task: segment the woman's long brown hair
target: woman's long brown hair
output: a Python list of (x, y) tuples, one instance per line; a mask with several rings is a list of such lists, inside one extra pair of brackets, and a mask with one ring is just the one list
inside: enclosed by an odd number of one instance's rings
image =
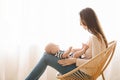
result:
[(106, 45), (106, 47), (108, 47), (107, 40), (104, 34), (99, 22), (97, 17), (94, 11), (92, 11), (94, 10), (90, 8), (87, 8), (83, 9), (81, 12), (80, 10), (80, 15), (81, 21), (83, 25), (87, 26), (88, 31), (93, 34), (101, 41), (102, 41), (101, 37), (102, 35), (102, 39), (103, 38)]

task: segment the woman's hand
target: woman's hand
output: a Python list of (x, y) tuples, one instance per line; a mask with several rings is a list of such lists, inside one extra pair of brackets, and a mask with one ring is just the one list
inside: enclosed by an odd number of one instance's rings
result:
[(76, 58), (68, 58), (66, 59), (57, 60), (59, 61), (57, 62), (63, 66), (71, 65), (72, 64), (76, 63)]

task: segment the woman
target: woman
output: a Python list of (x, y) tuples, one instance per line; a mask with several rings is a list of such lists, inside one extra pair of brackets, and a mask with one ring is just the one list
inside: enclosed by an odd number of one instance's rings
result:
[[(107, 41), (105, 36), (100, 26), (99, 22), (95, 13), (93, 10), (94, 9), (88, 8), (86, 8), (81, 11), (80, 12), (80, 22), (81, 26), (90, 33), (93, 34), (90, 37), (90, 38), (87, 44), (88, 44), (89, 48), (86, 50), (85, 55), (82, 59), (78, 58), (71, 58), (59, 60), (58, 58), (50, 54), (48, 54), (45, 52), (43, 56), (39, 62), (33, 70), (26, 79), (27, 80), (38, 80), (39, 78), (43, 73), (48, 65), (52, 67), (58, 71), (62, 74), (64, 74), (74, 69), (78, 66), (82, 64), (88, 60), (92, 58), (96, 55), (102, 50), (108, 47)], [(92, 79), (91, 78), (90, 76), (82, 72), (81, 71), (82, 76), (81, 77), (87, 76), (88, 78), (88, 80)]]

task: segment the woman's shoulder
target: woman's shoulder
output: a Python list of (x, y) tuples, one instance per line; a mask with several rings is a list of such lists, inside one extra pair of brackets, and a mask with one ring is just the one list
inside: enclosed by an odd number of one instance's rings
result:
[(92, 43), (90, 42), (94, 42), (98, 41), (98, 38), (96, 36), (91, 34), (89, 37), (89, 42)]
[(90, 37), (92, 39), (97, 39), (97, 37), (96, 36), (91, 34)]
[[(97, 47), (99, 47), (100, 50), (104, 48), (105, 48), (105, 43), (101, 35), (101, 40), (96, 37), (95, 35), (91, 35), (90, 38), (91, 47), (92, 45), (94, 48)], [(95, 46), (96, 47), (94, 47), (94, 46)]]
[(97, 47), (100, 51), (101, 50), (105, 49), (105, 43), (101, 35), (101, 40), (99, 39), (94, 35), (92, 35), (91, 38), (92, 46), (96, 49)]
[[(90, 35), (90, 40), (94, 41), (94, 42), (98, 41), (96, 42), (101, 42), (100, 39), (96, 38), (98, 37), (94, 35)], [(102, 39), (103, 39), (101, 35), (100, 34), (101, 38)]]

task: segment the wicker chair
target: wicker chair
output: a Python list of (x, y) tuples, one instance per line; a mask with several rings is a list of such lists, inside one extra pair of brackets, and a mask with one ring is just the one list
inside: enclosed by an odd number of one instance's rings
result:
[(79, 66), (73, 70), (63, 75), (61, 75), (57, 76), (57, 79), (60, 80), (87, 80), (84, 78), (85, 79), (80, 79), (80, 76), (79, 71), (81, 71), (87, 74), (88, 75), (89, 75), (93, 78), (90, 80), (95, 80), (100, 76), (102, 76), (103, 80), (105, 80), (104, 74), (103, 73), (107, 67), (111, 60), (113, 56), (115, 50), (116, 44), (118, 42), (115, 41), (113, 41), (109, 43), (108, 48), (104, 50), (97, 55), (93, 58), (91, 59), (87, 62)]

